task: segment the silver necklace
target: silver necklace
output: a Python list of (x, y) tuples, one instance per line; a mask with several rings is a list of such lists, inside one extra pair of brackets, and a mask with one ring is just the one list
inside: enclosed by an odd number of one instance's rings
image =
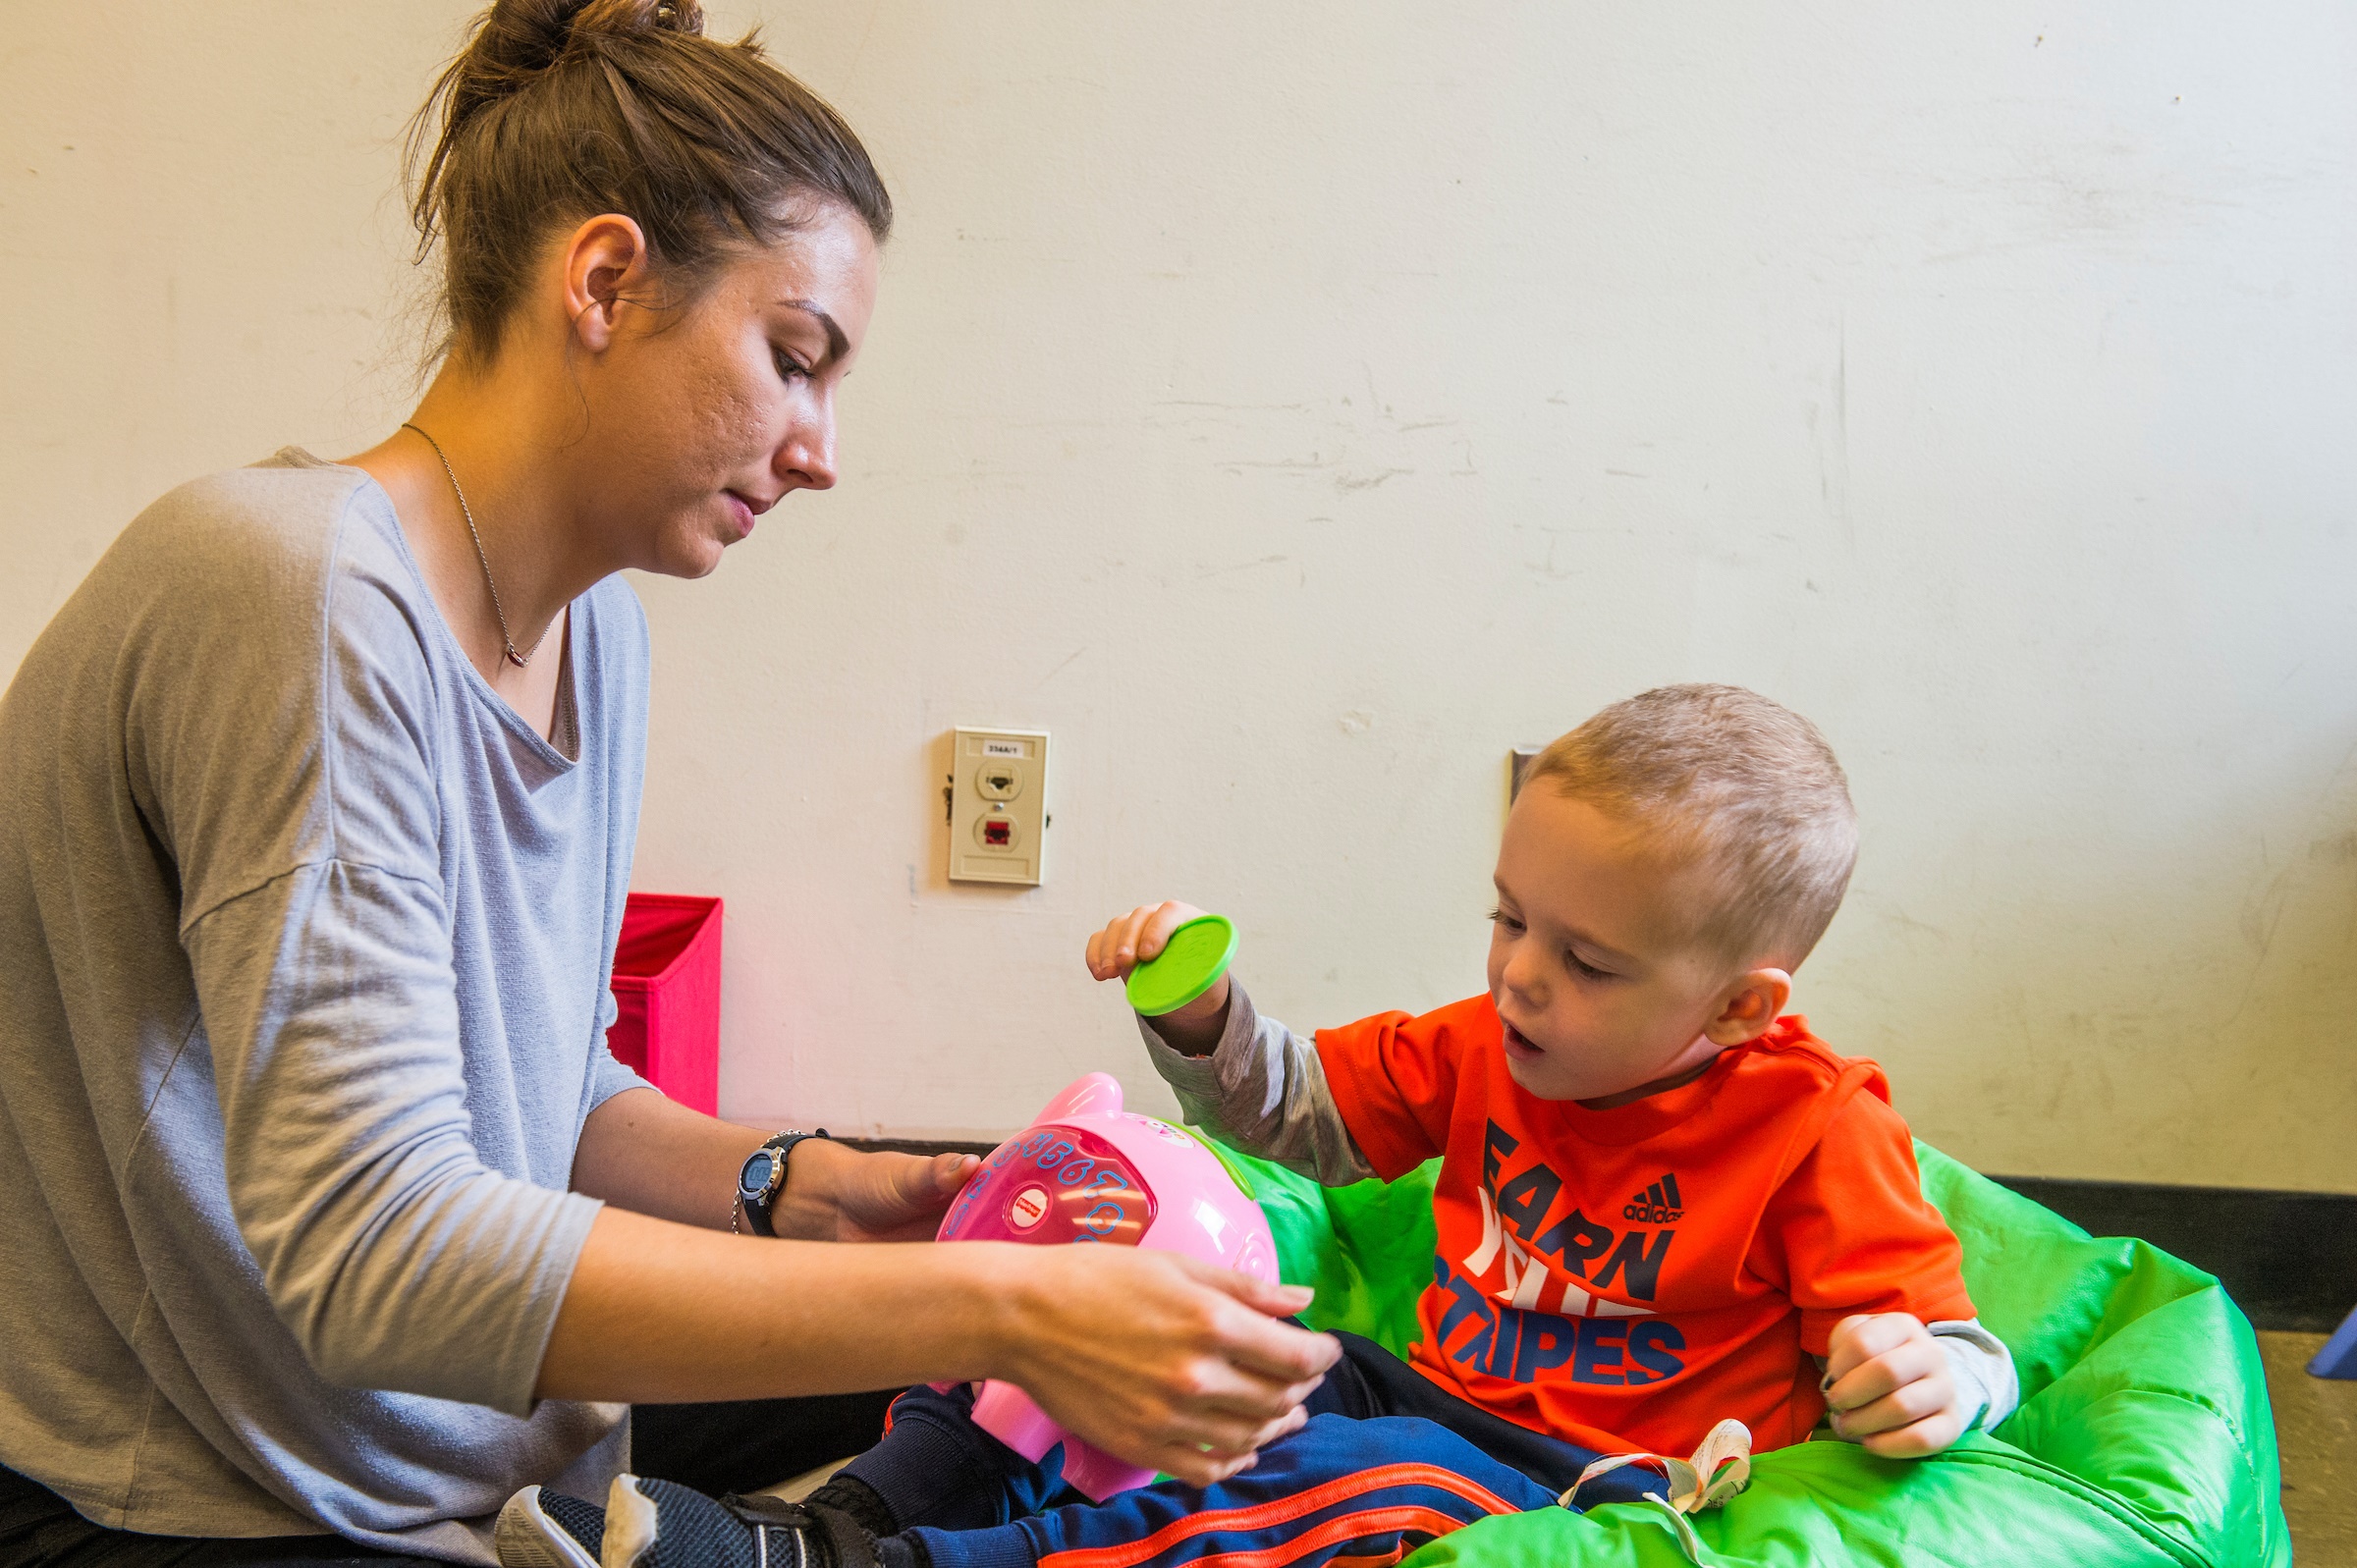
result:
[(520, 652), (513, 641), (491, 570), (469, 506), (446, 455), (436, 439), (412, 422), (404, 422), (401, 428), (414, 431), (429, 443), (445, 469), (460, 505), (485, 577), (502, 636), (506, 659), (519, 668), (526, 667), (545, 640), (549, 627), (545, 625), (542, 633), (529, 650)]

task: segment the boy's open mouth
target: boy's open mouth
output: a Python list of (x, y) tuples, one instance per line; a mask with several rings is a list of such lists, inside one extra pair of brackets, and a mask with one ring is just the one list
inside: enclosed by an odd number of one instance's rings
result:
[(1504, 1050), (1511, 1059), (1534, 1060), (1544, 1056), (1544, 1051), (1535, 1045), (1515, 1027), (1502, 1018)]

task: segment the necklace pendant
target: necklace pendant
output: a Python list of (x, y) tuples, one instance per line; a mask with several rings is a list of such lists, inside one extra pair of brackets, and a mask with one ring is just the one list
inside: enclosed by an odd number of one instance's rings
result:
[(505, 656), (510, 663), (521, 669), (528, 666), (528, 656), (519, 653), (511, 642), (505, 647)]

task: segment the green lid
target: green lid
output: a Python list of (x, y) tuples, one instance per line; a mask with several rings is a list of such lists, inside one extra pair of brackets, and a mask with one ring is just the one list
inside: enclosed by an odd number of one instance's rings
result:
[(1136, 1011), (1147, 1016), (1160, 1016), (1176, 1010), (1200, 998), (1226, 973), (1238, 944), (1234, 928), (1227, 918), (1214, 914), (1200, 916), (1178, 927), (1156, 958), (1137, 966), (1126, 980), (1127, 1000)]

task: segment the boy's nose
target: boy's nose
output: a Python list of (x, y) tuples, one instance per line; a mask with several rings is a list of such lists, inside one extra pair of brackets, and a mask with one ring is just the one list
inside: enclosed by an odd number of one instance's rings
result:
[(1536, 1004), (1543, 1004), (1543, 981), (1538, 963), (1529, 955), (1526, 946), (1519, 946), (1510, 953), (1501, 972), (1501, 978), (1507, 989), (1520, 999)]

